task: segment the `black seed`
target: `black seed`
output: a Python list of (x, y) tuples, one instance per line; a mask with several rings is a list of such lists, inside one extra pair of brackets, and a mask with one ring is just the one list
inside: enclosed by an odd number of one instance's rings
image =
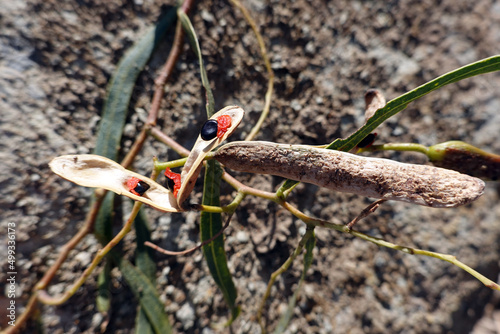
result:
[(372, 144), (374, 141), (376, 137), (376, 135), (375, 133), (371, 133), (368, 135), (362, 140), (358, 143), (357, 147), (360, 148), (364, 148)]
[(172, 193), (174, 190), (175, 183), (174, 180), (173, 180), (166, 176), (166, 185), (167, 189), (169, 189)]
[(140, 180), (134, 189), (134, 191), (135, 191), (141, 196), (151, 187), (146, 183)]
[(218, 128), (218, 124), (216, 120), (211, 119), (206, 121), (203, 126), (200, 133), (203, 140), (207, 141), (215, 138), (217, 134)]

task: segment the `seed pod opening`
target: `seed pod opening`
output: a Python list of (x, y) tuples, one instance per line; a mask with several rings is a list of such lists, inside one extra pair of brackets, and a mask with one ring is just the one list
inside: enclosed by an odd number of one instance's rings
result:
[(117, 163), (104, 157), (96, 155), (64, 155), (53, 159), (49, 164), (52, 171), (63, 178), (80, 185), (87, 187), (102, 188), (144, 203), (162, 211), (171, 212), (177, 212), (182, 211), (177, 204), (177, 202), (171, 191), (163, 187), (151, 179), (134, 172), (127, 170)]
[[(210, 151), (222, 143), (226, 138), (232, 134), (240, 123), (244, 115), (244, 110), (237, 106), (229, 106), (222, 109), (213, 115), (206, 124), (210, 121), (216, 121), (221, 117), (225, 118), (224, 123), (230, 125), (220, 137), (217, 135), (212, 139), (208, 141), (202, 138), (203, 132), (199, 135), (182, 170), (181, 177), (181, 186), (177, 196), (178, 205), (180, 208), (181, 205), (187, 198), (193, 189), (197, 178), (201, 170), (202, 164), (205, 157)], [(226, 123), (229, 116), (230, 122)]]

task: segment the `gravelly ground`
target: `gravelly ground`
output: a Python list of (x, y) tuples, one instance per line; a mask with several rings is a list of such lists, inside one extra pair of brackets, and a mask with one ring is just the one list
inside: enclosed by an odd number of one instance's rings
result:
[[(1, 231), (7, 231), (8, 222), (16, 223), (18, 311), (26, 302), (33, 287), (57, 255), (58, 249), (76, 232), (84, 218), (91, 191), (63, 181), (50, 172), (47, 163), (56, 155), (91, 152), (107, 83), (124, 51), (157, 19), (165, 4), (160, 1), (60, 1), (22, 0), (1, 2), (0, 67), (0, 151), (4, 172), (0, 175), (2, 220)], [(500, 3), (493, 1), (342, 1), (298, 0), (291, 2), (254, 0), (246, 3), (263, 32), (276, 76), (276, 87), (270, 116), (258, 139), (289, 143), (322, 144), (349, 134), (363, 123), (363, 93), (369, 88), (379, 88), (389, 99), (459, 66), (496, 54), (500, 40)], [(288, 332), (294, 333), (467, 333), (482, 319), (474, 333), (498, 333), (498, 296), (454, 266), (431, 258), (417, 257), (381, 248), (332, 231), (318, 228), (315, 258)], [(488, 183), (485, 195), (472, 205), (452, 210), (440, 210), (389, 202), (357, 227), (361, 231), (403, 245), (451, 254), (495, 281), (499, 273), (499, 191), (496, 183)], [(489, 74), (446, 87), (415, 103), (378, 129), (379, 142), (414, 142), (429, 145), (448, 140), (463, 140), (492, 152), (500, 152), (499, 130), (500, 74)], [(266, 81), (254, 38), (241, 16), (224, 1), (200, 1), (192, 16), (201, 44), (218, 107), (237, 103), (248, 112), (234, 139), (240, 139), (251, 129), (263, 104)], [(226, 234), (228, 255), (243, 312), (232, 328), (235, 333), (260, 332), (253, 317), (270, 275), (287, 257), (297, 244), (305, 225), (276, 205), (250, 197), (243, 202)], [(178, 333), (210, 333), (209, 324), (222, 322), (228, 317), (224, 302), (198, 252), (190, 256), (176, 258), (158, 255), (158, 289)], [(195, 56), (186, 48), (162, 104), (161, 128), (189, 149), (203, 120), (204, 104)], [(42, 328), (49, 333), (97, 333), (105, 320), (95, 309), (95, 274), (66, 305), (41, 308)], [(310, 215), (336, 222), (349, 222), (370, 200), (301, 184), (291, 196), (292, 203)], [(187, 249), (198, 241), (198, 214), (162, 215), (149, 209), (154, 241), (166, 249)], [(168, 49), (168, 40), (155, 54), (148, 68), (139, 79), (123, 145), (125, 152), (142, 125), (142, 116), (149, 109), (154, 79)], [(118, 271), (114, 273), (113, 302), (107, 333), (131, 333), (137, 308)], [(83, 272), (99, 247), (90, 236), (69, 257), (48, 292), (60, 293)], [(301, 274), (300, 260), (276, 284), (266, 310), (269, 330), (274, 328)], [(164, 160), (178, 157), (164, 146), (150, 142), (134, 167), (146, 175), (149, 171), (153, 154)], [(279, 178), (234, 173), (240, 180), (269, 192), (279, 185)], [(377, 154), (407, 162), (426, 163), (426, 159), (416, 154)], [(126, 238), (124, 249), (132, 255), (134, 234)], [(0, 308), (2, 327), (6, 325), (5, 307)], [(1, 232), (0, 245), (7, 245), (6, 232)], [(1, 273), (0, 285), (6, 286), (6, 274)], [(1, 306), (9, 299), (0, 297)], [(33, 321), (28, 332), (35, 332)]]

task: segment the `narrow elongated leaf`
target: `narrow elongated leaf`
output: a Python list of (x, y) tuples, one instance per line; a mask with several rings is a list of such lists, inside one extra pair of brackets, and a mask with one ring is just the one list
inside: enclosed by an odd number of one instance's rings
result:
[(112, 77), (108, 86), (108, 91), (102, 114), (102, 118), (100, 124), (94, 154), (101, 155), (116, 161), (119, 147), (130, 101), (137, 77), (144, 68), (154, 49), (162, 39), (165, 34), (175, 21), (176, 15), (176, 9), (172, 8), (158, 23), (156, 26), (150, 28), (143, 37), (128, 50), (120, 61), (115, 72)]
[[(225, 299), (231, 311), (231, 318), (229, 323), (233, 321), (239, 314), (240, 308), (236, 306), (236, 302), (237, 292), (227, 265), (227, 259), (224, 248), (224, 239), (222, 234), (220, 236), (203, 247), (203, 252), (212, 276), (219, 287), (222, 291)], [(210, 118), (214, 115), (214, 100), (207, 74), (203, 64), (202, 55), (195, 31), (188, 17), (183, 11), (179, 9), (178, 16), (188, 37), (193, 50), (197, 56), (199, 61), (202, 84), (206, 92), (206, 103), (207, 117)], [(222, 174), (222, 169), (216, 161), (208, 161), (206, 167), (203, 197), (203, 204), (218, 206), (220, 205), (220, 182)], [(218, 232), (222, 229), (222, 219), (220, 214), (203, 212), (201, 214), (200, 234), (202, 242), (210, 239)]]
[[(97, 136), (96, 146), (93, 153), (116, 161), (118, 157), (118, 152), (128, 109), (129, 103), (137, 77), (146, 64), (155, 48), (176, 19), (176, 9), (172, 8), (158, 23), (155, 27), (150, 28), (146, 33), (125, 55), (121, 60), (108, 86), (108, 91), (104, 106)], [(108, 192), (95, 222), (94, 232), (99, 241), (103, 244), (107, 244), (112, 239), (112, 221), (114, 210), (113, 205), (115, 197), (114, 193)], [(104, 283), (99, 286), (100, 291), (97, 303), (103, 308), (109, 307), (109, 297), (106, 293), (108, 286)], [(101, 282), (109, 282), (109, 277), (101, 277)], [(119, 253), (114, 252), (116, 261), (120, 260)], [(110, 271), (106, 269), (105, 274)]]
[(116, 256), (116, 252), (113, 252), (114, 258), (118, 263), (118, 267), (123, 274), (126, 281), (135, 296), (139, 301), (142, 309), (145, 313), (150, 323), (154, 329), (155, 333), (160, 334), (165, 334), (172, 333), (172, 328), (164, 311), (164, 307), (157, 294), (155, 287), (143, 273), (129, 262), (122, 258), (118, 259)]
[(327, 148), (348, 151), (354, 147), (360, 141), (386, 120), (406, 108), (409, 103), (435, 90), (464, 79), (478, 75), (500, 70), (500, 56), (494, 56), (467, 65), (443, 75), (420, 86), (388, 102), (385, 107), (378, 110), (370, 120), (354, 134), (345, 139), (334, 140)]
[(140, 334), (155, 334), (154, 329), (153, 329), (151, 324), (150, 324), (146, 314), (141, 308), (137, 314), (135, 322), (135, 333)]
[(97, 308), (99, 312), (103, 312), (108, 313), (111, 305), (111, 295), (110, 291), (111, 285), (111, 281), (110, 272), (112, 268), (112, 264), (107, 260), (104, 265), (103, 270), (99, 273), (98, 278), (98, 293), (96, 301)]
[(153, 254), (153, 249), (144, 245), (146, 241), (151, 241), (150, 231), (148, 222), (147, 217), (143, 209), (141, 209), (134, 222), (136, 233), (136, 238), (137, 244), (135, 260), (136, 258), (136, 265), (149, 279), (152, 284), (155, 284), (156, 276), (156, 265)]
[[(136, 240), (137, 246), (136, 251), (135, 262), (138, 269), (143, 272), (150, 282), (154, 287), (156, 280), (156, 264), (153, 258), (153, 253), (152, 248), (144, 246), (145, 241), (151, 241), (150, 232), (147, 219), (143, 209), (141, 209), (134, 222), (136, 233)], [(153, 333), (153, 326), (149, 321), (146, 310), (141, 306), (137, 314), (135, 332), (139, 334), (146, 333), (144, 334)]]
[[(112, 232), (115, 195), (113, 192), (108, 192), (105, 196), (99, 211), (94, 228), (94, 234), (97, 239), (102, 245), (106, 245), (112, 238)], [(111, 286), (111, 279), (110, 274), (111, 270), (115, 265), (109, 262), (109, 258), (107, 255), (105, 265), (98, 278), (98, 294), (96, 300), (97, 307), (100, 312), (108, 312), (111, 304), (111, 296), (110, 292)]]
[[(227, 260), (224, 248), (224, 237), (221, 235), (213, 241), (203, 246), (203, 252), (212, 276), (221, 290), (226, 301), (231, 311), (231, 318), (230, 322), (238, 316), (240, 309), (236, 304), (237, 292), (227, 265)], [(220, 206), (220, 181), (222, 173), (222, 169), (217, 161), (209, 160), (207, 163), (207, 167), (205, 175), (205, 183), (203, 197), (203, 204), (216, 206)], [(200, 233), (202, 241), (209, 240), (222, 229), (222, 223), (221, 214), (217, 213), (202, 212), (201, 216)]]
[[(118, 152), (128, 109), (128, 106), (137, 77), (144, 67), (150, 57), (153, 50), (168, 29), (175, 21), (175, 17), (176, 10), (172, 9), (166, 15), (156, 26), (151, 28), (125, 55), (120, 62), (108, 86), (108, 92), (103, 109), (102, 116), (97, 136), (96, 146), (93, 153), (116, 161), (118, 156)], [(106, 205), (106, 209), (102, 206), (95, 224), (95, 233), (101, 243), (106, 244), (111, 238), (111, 225), (110, 225), (113, 209), (112, 205)], [(114, 194), (106, 194), (105, 202), (114, 203)]]
[[(409, 103), (431, 92), (444, 86), (467, 78), (500, 70), (500, 55), (496, 55), (467, 65), (443, 75), (416, 88), (390, 101), (382, 108), (375, 112), (374, 116), (369, 119), (366, 124), (346, 139), (338, 139), (332, 142), (327, 148), (347, 152), (353, 148), (363, 139), (377, 128), (382, 123), (407, 107)], [(283, 197), (283, 193), (298, 185), (298, 181), (286, 180), (277, 193)]]

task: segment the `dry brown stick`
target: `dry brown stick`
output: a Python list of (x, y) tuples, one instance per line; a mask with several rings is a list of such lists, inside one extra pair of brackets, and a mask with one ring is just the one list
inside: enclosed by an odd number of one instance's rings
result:
[(158, 140), (170, 147), (180, 155), (184, 157), (188, 156), (190, 152), (190, 151), (179, 144), (173, 139), (169, 136), (165, 134), (159, 129), (156, 127), (154, 127), (149, 130), (150, 134)]
[(131, 229), (134, 220), (142, 205), (140, 202), (136, 202), (128, 219), (120, 231), (101, 249), (97, 253), (89, 267), (88, 266), (78, 280), (74, 283), (70, 289), (65, 291), (62, 295), (55, 297), (49, 295), (46, 290), (38, 290), (38, 299), (45, 304), (52, 305), (59, 305), (65, 302), (74, 295), (74, 294), (84, 283), (107, 253), (119, 243)]
[(199, 249), (205, 245), (211, 242), (221, 235), (226, 229), (229, 225), (232, 215), (233, 214), (230, 214), (221, 230), (214, 235), (213, 237), (190, 249), (182, 251), (171, 251), (164, 249), (153, 243), (148, 241), (144, 242), (144, 246), (145, 245), (161, 253), (168, 255), (178, 256), (179, 255), (185, 255), (195, 251)]
[(23, 313), (16, 319), (15, 326), (9, 326), (0, 333), (5, 334), (13, 334), (17, 333), (22, 330), (24, 325), (29, 318), (31, 314), (35, 309), (38, 301), (38, 298), (36, 292), (30, 297), (30, 298)]
[(164, 88), (166, 83), (172, 74), (176, 63), (179, 57), (182, 52), (182, 47), (183, 43), (184, 31), (180, 22), (181, 21), (177, 21), (175, 35), (172, 47), (167, 60), (162, 70), (155, 81), (155, 91), (153, 96), (151, 105), (150, 112), (147, 119), (147, 124), (152, 126), (156, 125), (157, 120), (162, 98), (164, 94)]
[(377, 210), (380, 205), (381, 204), (387, 200), (380, 199), (372, 203), (364, 209), (363, 209), (361, 213), (345, 226), (350, 231), (355, 224), (362, 219), (366, 217)]
[(58, 258), (48, 271), (45, 274), (41, 280), (35, 285), (35, 290), (45, 289), (48, 285), (54, 276), (56, 272), (62, 264), (66, 259), (69, 253), (80, 241), (84, 237), (89, 233), (92, 232), (96, 218), (105, 195), (107, 192), (103, 190), (98, 190), (100, 191), (96, 191), (96, 198), (88, 214), (85, 222), (83, 226), (74, 237), (63, 246), (60, 253)]

